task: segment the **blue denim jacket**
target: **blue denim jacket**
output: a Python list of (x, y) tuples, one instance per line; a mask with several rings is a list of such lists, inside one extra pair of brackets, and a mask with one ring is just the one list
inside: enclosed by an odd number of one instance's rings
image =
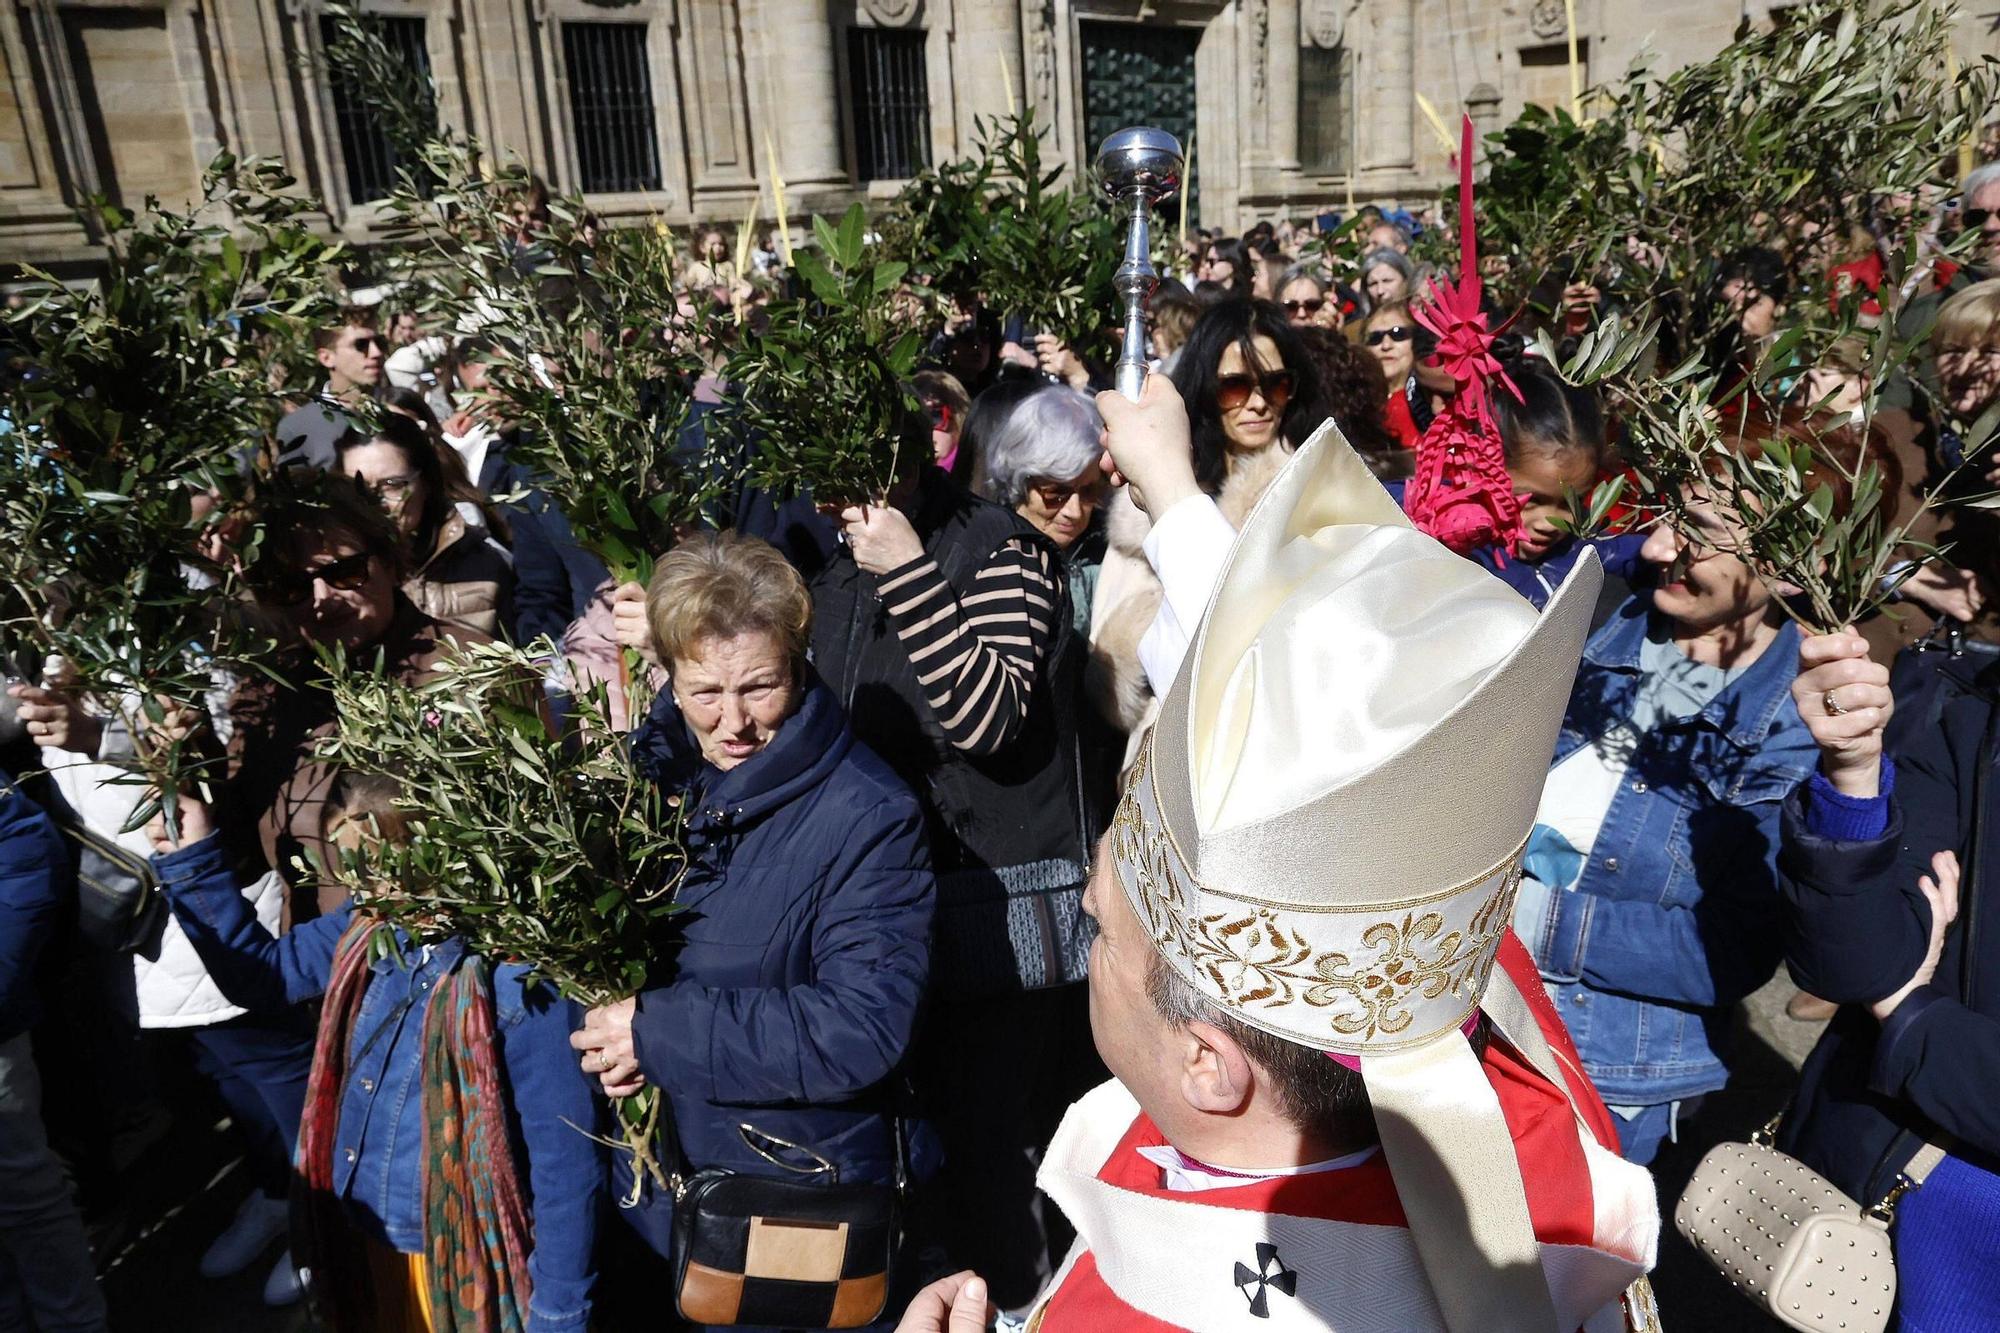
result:
[[(1814, 768), (1818, 753), (1790, 698), (1800, 636), (1788, 622), (1759, 658), (1695, 716), (1656, 727), (1642, 738), (1573, 890), (1552, 892), (1541, 927), (1525, 940), (1601, 1094), (1612, 1105), (1653, 1105), (1724, 1087), (1728, 1071), (1717, 1049), (1726, 1037), (1731, 1006), (1772, 977), (1783, 951), (1775, 863), (1781, 802)], [(1639, 687), (1640, 655), (1653, 614), (1648, 594), (1627, 600), (1587, 643), (1553, 759), (1557, 764), (1628, 717)]]
[[(593, 1092), (567, 1042), (579, 1016), (574, 1005), (544, 985), (527, 983), (525, 966), (504, 963), (491, 972), (515, 1161), (522, 1164), (533, 1224), (529, 1333), (583, 1330), (590, 1317), (596, 1222), (606, 1165), (597, 1145), (576, 1127), (594, 1124)], [(428, 993), (466, 955), (463, 941), (450, 937), (426, 949), (407, 943), (401, 958), (376, 961), (353, 1029), (351, 1069), (341, 1099), (334, 1149), (334, 1189), (361, 1228), (403, 1253), (424, 1253), (423, 1168), (425, 1127), (421, 1099), (422, 1016)], [(153, 859), (165, 891), (185, 932), (227, 998), (252, 1010), (281, 1008), (320, 996), (328, 984), (336, 946), (352, 915), (346, 904), (275, 939), (262, 927), (243, 896), (216, 836)]]

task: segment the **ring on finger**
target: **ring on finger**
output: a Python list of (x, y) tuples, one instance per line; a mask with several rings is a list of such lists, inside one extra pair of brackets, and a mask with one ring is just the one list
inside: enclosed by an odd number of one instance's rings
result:
[(1850, 710), (1841, 704), (1837, 698), (1837, 689), (1829, 689), (1824, 692), (1822, 700), (1824, 711), (1829, 716), (1839, 716), (1846, 715)]

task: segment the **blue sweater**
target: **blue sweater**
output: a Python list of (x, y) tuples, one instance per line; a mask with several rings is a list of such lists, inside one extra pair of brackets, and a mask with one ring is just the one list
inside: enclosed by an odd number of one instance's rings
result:
[[(583, 1330), (590, 1319), (596, 1218), (606, 1176), (603, 1155), (584, 1131), (595, 1115), (592, 1088), (567, 1042), (576, 1022), (575, 1006), (545, 985), (528, 981), (524, 965), (505, 964), (492, 969), (492, 990), (515, 1161), (527, 1166), (522, 1180), (532, 1212), (530, 1333)], [(425, 947), (404, 940), (402, 958), (375, 961), (353, 1031), (350, 1071), (341, 1095), (334, 1149), (334, 1189), (364, 1232), (404, 1253), (424, 1253), (423, 1163), (426, 1132), (422, 1103), (423, 1020), (430, 991), (467, 957), (463, 940), (448, 938)], [(153, 859), (173, 910), (207, 968), (229, 1000), (254, 1010), (279, 1008), (319, 997), (328, 985), (337, 944), (352, 918), (348, 904), (274, 939), (256, 919), (227, 864), (218, 839), (213, 836)]]

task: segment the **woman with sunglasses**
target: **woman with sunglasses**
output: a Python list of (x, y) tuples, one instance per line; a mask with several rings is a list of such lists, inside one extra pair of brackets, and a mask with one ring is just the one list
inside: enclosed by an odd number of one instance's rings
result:
[[(1272, 303), (1235, 300), (1212, 305), (1197, 322), (1171, 376), (1188, 412), (1195, 479), (1233, 526), (1239, 526), (1287, 457), (1326, 417), (1313, 362), (1282, 309)], [(1138, 644), (1159, 607), (1163, 589), (1143, 549), (1151, 521), (1122, 491), (1112, 500), (1107, 517), (1108, 551), (1096, 595), (1091, 632), (1094, 694), (1111, 721), (1136, 739), (1150, 716), (1154, 697), (1138, 661)]]
[(380, 670), (408, 685), (420, 684), (452, 642), (485, 643), (490, 636), (462, 626), (446, 626), (428, 616), (401, 590), (410, 570), (405, 537), (371, 492), (344, 478), (318, 475), (301, 479), (281, 478), (275, 494), (263, 500), (259, 515), (267, 538), (248, 576), (258, 613), (281, 643), (273, 679), (251, 678), (238, 688), (229, 705), (232, 759), (226, 793), (217, 803), (225, 837), (239, 863), (268, 867), (292, 883), (289, 917), (300, 922), (338, 905), (339, 895), (297, 893), (308, 882), (299, 867), (308, 854), (320, 852), (321, 807), (335, 773), (312, 755), (317, 741), (335, 725), (331, 695), (324, 689), (316, 649), (339, 648), (350, 662), (380, 662)]
[(1062, 550), (1069, 583), (1073, 619), (1079, 633), (1087, 633), (1093, 592), (1104, 555), (1103, 531), (1098, 516), (1110, 489), (1099, 465), (1101, 422), (1089, 397), (1070, 387), (1039, 383), (1007, 405), (1003, 414), (983, 430), (979, 493), (1014, 510)]
[[(1799, 691), (1801, 632), (1745, 551), (1742, 518), (1692, 489), (1680, 514), (1653, 527), (1638, 553), (1647, 573), (1585, 645), (1526, 851), (1513, 924), (1570, 1028), (1583, 1065), (1614, 1113), (1623, 1157), (1647, 1164), (1706, 1095), (1724, 1088), (1730, 1075), (1732, 1014), (1737, 1004), (1771, 978), (1785, 950), (1786, 907), (1777, 864), (1786, 804), (1820, 764), (1812, 731), (1825, 690)], [(1854, 497), (1847, 470), (1873, 460), (1891, 492), (1901, 475), (1883, 437), (1753, 416), (1735, 445), (1753, 462), (1772, 439), (1829, 450), (1837, 461), (1811, 470), (1833, 495), (1833, 520), (1846, 515)], [(1852, 684), (1839, 692), (1864, 713), (1871, 691)], [(1840, 1094), (1851, 1105), (1863, 1097), (1864, 1073)], [(1814, 705), (1803, 718), (1793, 695)]]
[(513, 568), (504, 519), (478, 489), (447, 474), (439, 449), (414, 419), (390, 410), (373, 432), (349, 432), (336, 443), (336, 471), (366, 487), (395, 522), (408, 544), (412, 571), (402, 590), (426, 615), (440, 622), (493, 635), (512, 623)]
[(959, 380), (947, 371), (920, 370), (911, 379), (930, 419), (933, 457), (938, 466), (963, 484), (968, 482), (973, 458), (960, 449), (971, 404), (969, 395)]
[(1370, 313), (1364, 325), (1363, 342), (1381, 365), (1387, 389), (1385, 419), (1400, 448), (1414, 448), (1435, 414), (1429, 392), (1421, 385), (1417, 373), (1417, 336), (1420, 329), (1406, 304), (1395, 303), (1379, 306)]
[(1251, 255), (1242, 241), (1236, 238), (1225, 237), (1209, 242), (1195, 275), (1198, 282), (1217, 284), (1233, 297), (1249, 298), (1253, 279)]
[(1278, 290), (1278, 302), (1294, 327), (1315, 327), (1337, 331), (1343, 327), (1344, 313), (1340, 301), (1319, 272), (1307, 265), (1294, 265), (1284, 276)]

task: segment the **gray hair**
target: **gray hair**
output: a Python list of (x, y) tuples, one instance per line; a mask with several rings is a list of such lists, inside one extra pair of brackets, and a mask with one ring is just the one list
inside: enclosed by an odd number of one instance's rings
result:
[(1965, 176), (1960, 187), (1960, 194), (1963, 205), (1969, 207), (1973, 196), (1980, 190), (2000, 184), (2000, 161), (1993, 161), (1978, 166)]
[(984, 477), (981, 488), (986, 497), (1011, 507), (1022, 503), (1031, 480), (1038, 477), (1064, 482), (1081, 474), (1100, 457), (1101, 419), (1089, 397), (1067, 386), (1053, 384), (1037, 390), (1016, 404), (983, 444)]
[(1312, 262), (1302, 262), (1294, 264), (1285, 270), (1277, 286), (1277, 290), (1281, 295), (1284, 288), (1299, 280), (1304, 280), (1312, 283), (1322, 297), (1327, 296), (1331, 286), (1323, 272)]
[(1407, 283), (1414, 283), (1414, 269), (1408, 258), (1400, 252), (1384, 247), (1369, 252), (1363, 259), (1360, 266), (1360, 274), (1364, 279), (1371, 269), (1378, 266), (1387, 265), (1397, 270)]

